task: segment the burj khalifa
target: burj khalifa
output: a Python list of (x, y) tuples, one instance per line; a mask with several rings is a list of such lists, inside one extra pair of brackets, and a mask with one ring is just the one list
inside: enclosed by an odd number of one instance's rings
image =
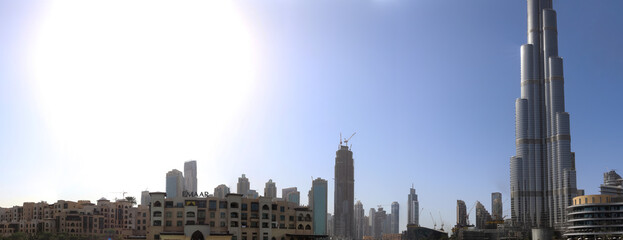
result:
[(511, 214), (513, 222), (527, 228), (552, 228), (560, 230), (564, 227), (566, 216), (566, 209), (577, 194), (575, 162), (575, 156), (570, 147), (570, 132), (569, 113), (565, 112), (564, 90), (563, 60), (558, 54), (557, 18), (551, 0), (527, 0), (527, 44), (521, 45), (521, 97), (515, 101), (516, 114), (516, 155), (510, 158)]

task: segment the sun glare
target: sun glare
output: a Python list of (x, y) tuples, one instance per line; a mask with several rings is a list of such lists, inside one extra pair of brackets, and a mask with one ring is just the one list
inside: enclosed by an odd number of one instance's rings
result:
[(131, 164), (126, 160), (148, 161), (161, 160), (182, 155), (190, 157), (209, 158), (231, 126), (232, 119), (242, 114), (253, 91), (255, 66), (251, 35), (234, 5), (225, 1), (56, 1), (49, 4), (33, 39), (31, 50), (32, 59), (30, 68), (41, 114), (61, 152), (63, 158), (82, 168), (92, 167), (95, 160)]

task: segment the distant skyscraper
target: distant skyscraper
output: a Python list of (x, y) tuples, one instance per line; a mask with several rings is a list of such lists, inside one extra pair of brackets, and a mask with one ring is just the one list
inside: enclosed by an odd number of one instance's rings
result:
[(362, 201), (357, 201), (357, 202), (354, 207), (355, 230), (355, 234), (354, 239), (359, 240), (363, 239), (367, 222), (365, 222), (365, 211), (361, 202)]
[(295, 204), (300, 205), (300, 193), (297, 189), (297, 187), (292, 187), (290, 188), (283, 188), (282, 191), (282, 198), (287, 201), (297, 203)]
[(487, 223), (491, 221), (492, 221), (491, 215), (489, 213), (484, 206), (480, 202), (476, 202), (476, 228), (480, 229), (484, 229), (487, 228)]
[(552, 0), (527, 0), (528, 44), (521, 45), (521, 97), (516, 100), (516, 155), (510, 159), (511, 213), (513, 222), (526, 228), (547, 228), (551, 227), (562, 230), (566, 221), (566, 210), (572, 203), (572, 198), (577, 195), (575, 160), (575, 156), (570, 147), (570, 130), (569, 113), (565, 112), (564, 93), (563, 60), (558, 54), (556, 13), (553, 9)]
[(147, 206), (148, 206), (150, 202), (150, 198), (149, 191), (142, 191), (141, 194), (141, 200), (140, 205)]
[(600, 190), (601, 194), (606, 195), (608, 195), (623, 196), (623, 178), (613, 170), (612, 170), (608, 172), (603, 174), (604, 178), (604, 182), (605, 183), (600, 186)]
[(334, 232), (333, 225), (334, 227), (333, 220), (333, 215), (329, 213), (327, 213), (327, 235), (332, 236), (334, 236)]
[(327, 222), (328, 200), (328, 187), (327, 180), (319, 178), (312, 181), (312, 188), (310, 192), (310, 206), (312, 210), (313, 214), (313, 229), (315, 235), (327, 235)]
[(369, 222), (370, 230), (369, 235), (372, 236), (376, 236), (375, 231), (376, 212), (377, 211), (373, 208), (370, 208), (369, 213)]
[(496, 221), (504, 220), (503, 219), (503, 209), (502, 194), (498, 192), (495, 192), (491, 194), (492, 208), (492, 219)]
[(230, 188), (223, 184), (219, 185), (214, 189), (214, 196), (218, 198), (225, 198), (227, 194), (231, 193), (230, 192)]
[(268, 182), (266, 182), (264, 192), (264, 197), (275, 198), (277, 197), (277, 190), (275, 182), (274, 183), (270, 178)]
[(410, 188), (410, 192), (408, 196), (408, 203), (407, 201), (408, 207), (408, 216), (407, 220), (408, 224), (414, 224), (419, 226), (419, 206), (418, 197), (415, 190), (412, 185), (412, 188)]
[(335, 164), (334, 211), (334, 228), (336, 238), (348, 239), (352, 239), (354, 235), (354, 165), (353, 154), (347, 145), (340, 144), (339, 149), (336, 153)]
[(195, 160), (191, 160), (184, 163), (184, 190), (188, 192), (192, 192), (197, 193), (197, 163)]
[(393, 202), (391, 205), (391, 232), (389, 233), (399, 233), (399, 203), (397, 202)]
[(176, 169), (173, 169), (166, 174), (166, 197), (169, 198), (182, 197), (183, 186), (184, 180), (182, 172)]
[(467, 213), (466, 206), (465, 202), (461, 200), (457, 200), (457, 223), (456, 223), (458, 227), (463, 227), (467, 226)]
[(256, 190), (250, 189), (246, 195), (247, 198), (255, 199), (259, 198), (259, 194)]
[(239, 177), (237, 185), (237, 193), (242, 195), (245, 196), (249, 193), (250, 187), (250, 183), (248, 178), (246, 178), (245, 174), (241, 174), (243, 175), (240, 177)]
[(387, 216), (386, 211), (384, 211), (382, 207), (379, 207), (377, 211), (375, 212), (374, 217), (374, 238), (377, 239), (381, 239), (382, 235), (382, 234), (387, 233), (383, 230), (385, 230), (387, 220)]

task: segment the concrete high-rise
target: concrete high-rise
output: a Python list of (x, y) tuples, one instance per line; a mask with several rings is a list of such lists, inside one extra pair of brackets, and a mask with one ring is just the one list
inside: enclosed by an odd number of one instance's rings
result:
[(297, 189), (297, 187), (292, 187), (290, 188), (283, 188), (282, 191), (282, 198), (287, 201), (297, 203), (295, 204), (300, 205), (300, 193)]
[(527, 0), (527, 44), (521, 45), (521, 97), (515, 101), (516, 113), (516, 155), (510, 158), (511, 213), (512, 221), (525, 228), (554, 228), (562, 231), (567, 216), (566, 210), (577, 193), (576, 180), (575, 156), (570, 147), (570, 132), (569, 113), (565, 112), (563, 62), (562, 58), (558, 56), (557, 29), (556, 13), (553, 9), (552, 0)]
[(182, 172), (176, 169), (173, 169), (166, 174), (166, 197), (169, 198), (182, 197), (182, 193), (184, 184), (184, 178)]
[(374, 208), (370, 208), (369, 213), (369, 222), (370, 230), (369, 235), (371, 236), (375, 236), (375, 228), (376, 210)]
[(502, 194), (498, 192), (495, 192), (491, 194), (491, 210), (492, 219), (495, 221), (499, 221), (503, 220), (503, 209)]
[(476, 213), (476, 228), (481, 229), (486, 229), (491, 221), (492, 221), (491, 216), (484, 206), (479, 202), (477, 202), (475, 207)]
[(354, 239), (359, 240), (363, 239), (363, 238), (367, 224), (367, 222), (365, 222), (365, 211), (363, 205), (361, 201), (357, 201), (354, 207), (355, 230), (355, 232)]
[(375, 239), (381, 239), (382, 235), (387, 232), (384, 231), (385, 229), (387, 219), (387, 215), (385, 209), (384, 211), (382, 207), (379, 207), (377, 211), (375, 212), (374, 217), (374, 235), (373, 235)]
[(395, 233), (393, 234), (399, 233), (399, 203), (397, 202), (393, 202), (391, 205), (391, 222), (390, 233)]
[(141, 194), (141, 198), (140, 205), (147, 206), (148, 206), (150, 202), (150, 198), (149, 191), (145, 190), (147, 191), (142, 191)]
[(336, 153), (335, 164), (334, 213), (334, 236), (340, 239), (352, 239), (354, 235), (354, 165), (353, 154), (347, 145), (340, 144), (339, 149)]
[(264, 197), (275, 198), (277, 197), (277, 192), (276, 183), (271, 180), (270, 178), (268, 182), (266, 182), (264, 192)]
[(230, 188), (223, 184), (219, 185), (214, 189), (214, 196), (218, 198), (225, 198), (227, 194), (231, 193), (230, 192)]
[(313, 217), (314, 235), (327, 235), (327, 222), (328, 200), (328, 185), (327, 180), (319, 178), (312, 181), (312, 188), (310, 192), (310, 206), (313, 213)]
[(241, 194), (246, 197), (249, 192), (250, 188), (250, 183), (248, 177), (247, 179), (245, 174), (242, 174), (242, 176), (238, 178), (237, 189), (237, 194)]
[(410, 224), (419, 225), (419, 206), (418, 197), (415, 190), (412, 185), (410, 189), (410, 194), (409, 192), (407, 206), (408, 207), (407, 212), (408, 210), (407, 223)]
[(457, 221), (456, 223), (458, 228), (467, 226), (467, 214), (466, 205), (464, 201), (462, 200), (457, 200), (457, 211), (456, 209), (457, 215)]
[(603, 174), (604, 178), (604, 182), (605, 183), (600, 186), (600, 190), (601, 194), (606, 195), (608, 195), (623, 196), (623, 178), (613, 170), (612, 170), (608, 172)]
[(194, 159), (189, 161), (184, 162), (184, 190), (188, 192), (198, 193), (197, 192), (197, 163)]

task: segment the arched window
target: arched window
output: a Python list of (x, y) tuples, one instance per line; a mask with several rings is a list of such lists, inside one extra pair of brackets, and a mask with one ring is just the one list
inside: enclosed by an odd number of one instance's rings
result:
[(195, 213), (193, 212), (187, 212), (186, 215), (186, 217), (195, 217)]
[(311, 226), (309, 224), (305, 226), (305, 230), (311, 230)]
[(161, 207), (161, 202), (160, 201), (156, 201), (154, 204), (154, 207)]
[(196, 231), (192, 234), (191, 239), (192, 240), (205, 240), (205, 238), (201, 232), (200, 231)]
[(267, 205), (263, 205), (262, 210), (270, 210), (269, 206)]
[(239, 205), (237, 204), (239, 203), (233, 202), (230, 204), (230, 208), (238, 208)]
[(299, 224), (298, 227), (299, 230), (303, 230), (303, 225), (301, 224)]
[(309, 214), (308, 213), (305, 217), (305, 221), (311, 221), (311, 215)]

